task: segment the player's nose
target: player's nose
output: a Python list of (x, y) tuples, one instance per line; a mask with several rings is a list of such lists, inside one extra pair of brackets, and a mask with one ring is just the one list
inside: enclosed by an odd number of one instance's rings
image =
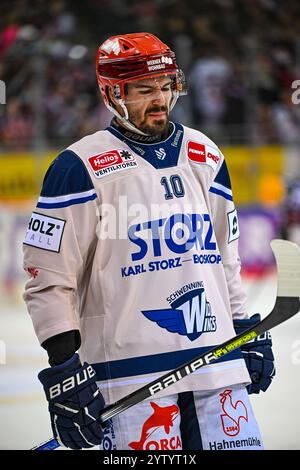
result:
[(162, 90), (157, 90), (154, 95), (152, 99), (152, 103), (161, 105), (165, 105), (166, 103), (166, 97)]

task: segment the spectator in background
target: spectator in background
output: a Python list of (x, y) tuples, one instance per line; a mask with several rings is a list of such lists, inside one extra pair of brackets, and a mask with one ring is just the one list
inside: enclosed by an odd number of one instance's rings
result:
[(10, 99), (6, 106), (6, 117), (2, 121), (0, 136), (4, 146), (14, 150), (22, 150), (28, 148), (30, 142), (32, 137), (33, 130), (32, 117), (29, 110), (24, 106), (21, 103), (17, 97)]
[[(189, 98), (174, 111), (173, 119), (186, 122), (192, 126), (201, 126), (213, 138), (217, 138), (220, 144), (235, 143), (280, 143), (289, 144), (296, 141), (300, 132), (299, 111), (290, 103), (291, 83), (297, 76), (296, 67), (299, 56), (300, 3), (296, 0), (277, 1), (254, 0), (248, 3), (241, 0), (203, 0), (199, 2), (186, 0), (184, 4), (179, 0), (152, 1), (148, 0), (86, 0), (85, 4), (68, 0), (54, 0), (50, 3), (45, 0), (17, 0), (1, 4), (0, 33), (0, 77), (7, 85), (7, 102), (18, 97), (20, 114), (18, 121), (23, 136), (16, 146), (32, 146), (36, 138), (44, 139), (45, 146), (62, 146), (84, 129), (83, 134), (92, 132), (104, 124), (97, 121), (98, 116), (105, 116), (104, 108), (99, 111), (99, 104), (93, 92), (94, 86), (93, 78), (88, 72), (94, 59), (93, 45), (117, 31), (123, 32), (149, 30), (171, 45), (187, 73), (190, 90)], [(15, 133), (6, 123), (9, 114), (13, 113), (16, 121), (16, 116), (13, 103), (10, 108), (0, 109), (0, 133), (4, 139), (5, 148), (16, 148)], [(44, 118), (44, 134), (38, 136), (30, 130)], [(45, 73), (37, 63), (38, 59), (44, 63)], [(42, 98), (37, 97), (36, 86), (41, 87), (40, 94)]]
[(221, 124), (226, 111), (226, 107), (225, 90), (232, 74), (232, 69), (230, 64), (227, 60), (220, 56), (215, 44), (209, 43), (200, 47), (198, 51), (198, 56), (190, 72), (188, 79), (191, 94), (193, 98), (193, 104), (194, 120), (197, 126), (212, 132)]
[(285, 145), (294, 144), (300, 144), (300, 107), (294, 104), (291, 99), (291, 89), (286, 89), (281, 92), (279, 101), (273, 105), (271, 109), (272, 118), (275, 126), (277, 136), (279, 141)]

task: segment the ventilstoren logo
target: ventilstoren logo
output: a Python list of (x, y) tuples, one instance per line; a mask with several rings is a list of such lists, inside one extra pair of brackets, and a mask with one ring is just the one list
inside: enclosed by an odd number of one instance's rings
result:
[(220, 394), (220, 401), (222, 408), (223, 413), (221, 416), (222, 427), (225, 434), (232, 437), (238, 435), (240, 431), (240, 420), (243, 419), (247, 422), (248, 420), (248, 412), (246, 407), (244, 403), (240, 400), (233, 403), (232, 396), (232, 390), (227, 389)]
[[(139, 441), (129, 443), (128, 446), (135, 450), (173, 450), (182, 448), (181, 440), (179, 435), (175, 435), (169, 436), (171, 428), (173, 427), (173, 423), (179, 413), (179, 409), (176, 405), (172, 405), (164, 407), (161, 407), (154, 402), (150, 402), (153, 412), (151, 416), (144, 422)], [(149, 438), (153, 435), (153, 438)]]
[(131, 152), (126, 149), (116, 149), (111, 151), (92, 156), (88, 158), (89, 163), (96, 177), (100, 178), (108, 174), (123, 170), (128, 168), (137, 167), (137, 163), (134, 156)]

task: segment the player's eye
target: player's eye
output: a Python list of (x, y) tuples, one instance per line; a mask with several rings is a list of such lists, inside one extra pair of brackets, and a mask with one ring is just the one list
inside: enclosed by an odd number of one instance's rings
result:
[(146, 89), (148, 90), (141, 90), (138, 92), (142, 95), (148, 95), (154, 92), (150, 89)]

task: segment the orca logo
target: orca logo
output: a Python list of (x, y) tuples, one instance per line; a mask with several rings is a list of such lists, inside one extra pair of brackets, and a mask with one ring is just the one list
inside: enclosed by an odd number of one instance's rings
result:
[[(172, 436), (170, 432), (173, 427), (173, 423), (179, 414), (179, 409), (177, 405), (170, 405), (163, 408), (154, 402), (150, 402), (153, 412), (146, 420), (143, 424), (139, 440), (128, 443), (129, 446), (134, 450), (170, 450), (181, 449), (182, 445), (180, 437), (177, 435)], [(176, 427), (174, 431), (176, 434)]]
[(161, 327), (172, 333), (176, 333), (180, 335), (187, 336), (190, 341), (194, 341), (196, 339), (203, 333), (216, 331), (217, 327), (216, 322), (216, 317), (212, 315), (211, 307), (209, 302), (206, 299), (204, 288), (198, 288), (186, 293), (171, 303), (171, 309), (163, 309), (142, 311), (143, 315), (148, 319), (156, 323)]

